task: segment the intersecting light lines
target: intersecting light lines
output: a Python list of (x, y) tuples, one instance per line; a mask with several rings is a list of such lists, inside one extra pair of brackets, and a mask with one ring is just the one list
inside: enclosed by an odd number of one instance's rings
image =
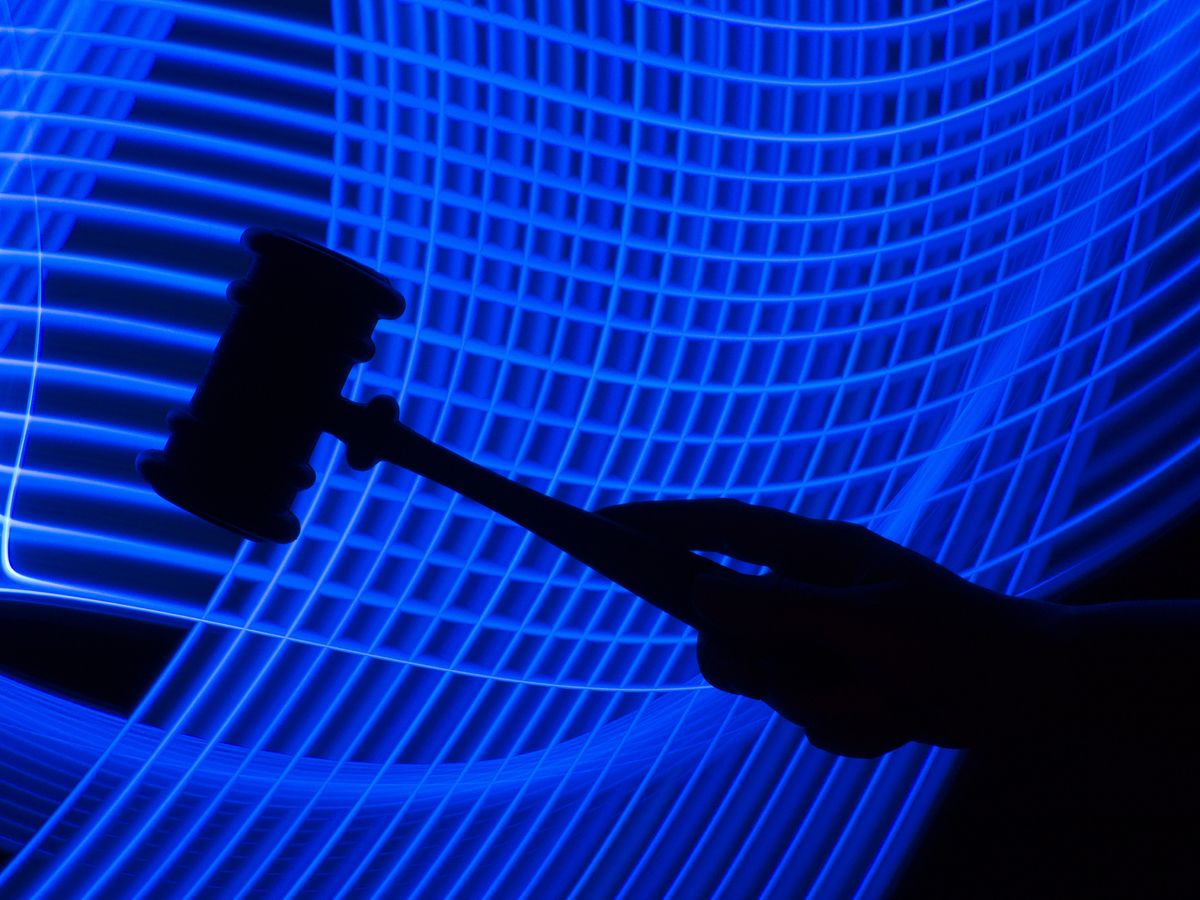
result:
[(136, 451), (161, 444), (165, 411), (186, 401), (228, 316), (224, 284), (246, 271), (235, 237), (251, 222), (293, 229), (381, 269), (405, 289), (409, 313), (377, 329), (377, 357), (351, 377), (350, 396), (396, 395), (407, 425), (508, 476), (583, 507), (658, 497), (733, 496), (814, 516), (858, 520), (998, 590), (1029, 593), (1068, 581), (1197, 500), (1198, 409), (1187, 388), (1200, 374), (1195, 238), (1200, 201), (1200, 9), (1181, 0), (820, 0), (665, 0), (594, 3), (354, 2), (228, 5), (170, 0), (0, 0), (5, 17), (0, 214), (0, 476), (5, 488), (5, 597), (191, 623), (187, 641), (127, 720), (0, 678), (0, 846), (18, 853), (0, 884), (21, 896), (300, 893), (339, 896), (748, 895), (877, 896), (885, 892), (954, 765), (954, 755), (911, 745), (878, 761), (836, 760), (763, 707), (710, 690), (697, 676), (689, 631), (486, 510), (399, 470), (352, 471), (331, 439), (317, 447), (318, 484), (302, 498), (303, 536), (287, 548), (244, 545), (158, 500), (133, 472)]

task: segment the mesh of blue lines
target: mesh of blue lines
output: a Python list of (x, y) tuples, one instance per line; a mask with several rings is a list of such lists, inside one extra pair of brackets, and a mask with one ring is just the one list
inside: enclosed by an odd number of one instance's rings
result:
[(354, 472), (331, 437), (316, 449), (317, 484), (298, 503), (304, 532), (292, 546), (247, 544), (159, 500), (133, 471), (136, 452), (163, 444), (166, 411), (187, 402), (230, 312), (223, 290), (249, 263), (236, 239), (250, 223), (292, 229), (384, 271), (408, 296), (409, 311), (377, 329), (378, 356), (350, 377), (348, 396), (395, 395), (406, 424), (502, 474), (582, 507), (653, 498), (734, 497), (814, 516), (859, 521), (996, 590), (1038, 595), (1070, 581), (1200, 499), (1200, 314), (1196, 218), (1200, 211), (1200, 4), (1167, 0), (717, 0), (245, 3), (180, 0), (0, 0), (0, 483), (3, 487), (1, 602), (54, 604), (181, 623), (189, 636), (129, 717), (0, 677), (0, 847), (14, 857), (0, 877), (4, 896), (881, 896), (895, 880), (956, 764), (955, 754), (915, 744), (866, 762), (826, 755), (763, 705), (711, 689), (696, 671), (693, 632), (501, 518), (399, 468)]

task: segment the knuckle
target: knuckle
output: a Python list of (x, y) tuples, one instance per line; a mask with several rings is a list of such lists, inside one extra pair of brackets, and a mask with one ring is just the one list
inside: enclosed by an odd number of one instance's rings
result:
[(829, 753), (833, 753), (837, 742), (833, 736), (819, 727), (815, 726), (810, 723), (799, 723), (804, 729), (804, 736), (806, 741), (815, 748)]
[(696, 656), (698, 665), (703, 667), (710, 657), (710, 642), (703, 631), (698, 633), (695, 645)]
[(710, 685), (724, 692), (758, 698), (758, 681), (752, 667), (744, 660), (738, 658), (727, 648), (711, 639), (698, 639), (696, 647), (697, 663), (700, 673)]
[(877, 758), (895, 750), (907, 743), (907, 739), (882, 731), (823, 722), (808, 722), (804, 726), (806, 741), (821, 751), (835, 755), (854, 758), (869, 759)]
[(714, 646), (711, 639), (706, 639), (702, 632), (696, 643), (696, 655), (697, 665), (702, 676), (710, 683), (715, 683), (715, 679), (719, 678), (723, 667), (721, 655)]
[(841, 521), (839, 527), (847, 537), (861, 541), (869, 540), (875, 534), (862, 523)]

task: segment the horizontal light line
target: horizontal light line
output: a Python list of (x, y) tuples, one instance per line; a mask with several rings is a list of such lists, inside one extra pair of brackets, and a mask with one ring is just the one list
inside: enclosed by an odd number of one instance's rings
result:
[(926, 13), (893, 19), (880, 19), (851, 23), (788, 22), (767, 18), (754, 18), (676, 0), (638, 0), (639, 5), (660, 8), (698, 17), (709, 18), (725, 23), (769, 30), (773, 29), (817, 32), (838, 31), (854, 32), (902, 28), (950, 17), (985, 5), (986, 0), (970, 0)]

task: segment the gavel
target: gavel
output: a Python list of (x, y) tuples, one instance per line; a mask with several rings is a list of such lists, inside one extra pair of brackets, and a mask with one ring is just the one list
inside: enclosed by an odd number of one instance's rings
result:
[(255, 541), (292, 542), (298, 537), (301, 524), (291, 509), (298, 494), (313, 484), (316, 476), (309, 461), (322, 432), (345, 442), (347, 463), (363, 472), (383, 460), (432, 480), (504, 516), (672, 616), (696, 626), (688, 589), (696, 575), (730, 573), (724, 566), (658, 536), (650, 536), (522, 485), (468, 460), (398, 422), (398, 402), (385, 395), (360, 404), (341, 395), (353, 366), (373, 358), (372, 332), (380, 319), (397, 319), (407, 304), (384, 275), (311, 241), (280, 230), (250, 228), (242, 235), (242, 246), (254, 255), (248, 275), (231, 283), (226, 294), (235, 306), (233, 315), (188, 406), (168, 415), (169, 435), (164, 449), (141, 452), (136, 468), (161, 497), (206, 520)]

